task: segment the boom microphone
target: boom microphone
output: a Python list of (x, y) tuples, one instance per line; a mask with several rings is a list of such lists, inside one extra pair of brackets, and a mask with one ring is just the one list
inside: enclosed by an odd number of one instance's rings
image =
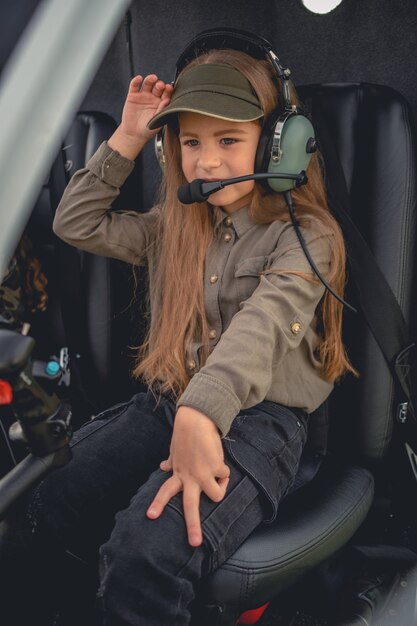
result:
[(255, 180), (275, 178), (288, 179), (294, 180), (297, 188), (308, 181), (305, 171), (302, 171), (298, 174), (276, 173), (263, 173), (251, 174), (234, 178), (214, 181), (205, 182), (204, 179), (196, 179), (189, 183), (184, 184), (179, 187), (177, 194), (179, 201), (183, 204), (201, 203), (207, 200), (210, 195), (230, 185), (249, 180)]
[(182, 184), (178, 189), (177, 195), (180, 202), (184, 204), (191, 204), (197, 202), (204, 202), (208, 197), (207, 193), (203, 193), (201, 187), (204, 183), (204, 179), (195, 179), (190, 183)]

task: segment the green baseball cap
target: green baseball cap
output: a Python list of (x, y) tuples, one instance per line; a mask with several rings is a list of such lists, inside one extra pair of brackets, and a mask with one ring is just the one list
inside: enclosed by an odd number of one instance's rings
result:
[(178, 79), (169, 105), (149, 121), (148, 128), (153, 130), (167, 124), (175, 114), (182, 112), (192, 112), (230, 121), (241, 122), (251, 121), (261, 118), (263, 114), (260, 103), (249, 82), (239, 71), (226, 64), (200, 64), (185, 72)]

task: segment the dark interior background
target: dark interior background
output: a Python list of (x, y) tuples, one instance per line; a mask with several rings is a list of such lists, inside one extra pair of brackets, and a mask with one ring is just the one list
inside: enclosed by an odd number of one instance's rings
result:
[[(177, 56), (187, 42), (200, 30), (217, 26), (229, 26), (251, 30), (269, 39), (283, 62), (291, 68), (296, 83), (348, 81), (366, 81), (386, 84), (402, 92), (417, 109), (416, 52), (417, 3), (413, 0), (343, 0), (340, 6), (327, 15), (316, 15), (305, 9), (300, 0), (205, 0), (179, 0), (175, 2), (134, 0), (131, 5), (134, 70), (141, 73), (157, 72), (165, 79), (172, 78)], [(123, 95), (119, 89), (129, 67), (126, 61), (125, 28), (121, 27), (85, 101), (87, 106), (102, 107), (115, 116), (119, 116)]]
[[(83, 102), (81, 109), (105, 111), (119, 121), (125, 95), (131, 72), (127, 43), (129, 27), (131, 34), (133, 69), (135, 73), (157, 73), (167, 81), (173, 77), (176, 58), (187, 42), (200, 30), (218, 26), (230, 26), (254, 31), (270, 40), (283, 63), (292, 69), (295, 85), (322, 82), (351, 82), (364, 81), (388, 85), (400, 91), (409, 101), (415, 114), (417, 113), (417, 3), (413, 0), (345, 0), (328, 15), (316, 15), (305, 9), (300, 0), (189, 0), (132, 0), (128, 17), (121, 25)], [(15, 2), (0, 1), (1, 16), (0, 25), (0, 68), (2, 67), (39, 0), (19, 0)], [(151, 205), (159, 177), (159, 172), (153, 154), (152, 146), (148, 146), (141, 167), (136, 169), (136, 177), (143, 177), (142, 194), (133, 201), (141, 211)]]

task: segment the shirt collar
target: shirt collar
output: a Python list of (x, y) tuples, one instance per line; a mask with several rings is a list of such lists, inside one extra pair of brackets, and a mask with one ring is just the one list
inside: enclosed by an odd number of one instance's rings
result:
[(223, 208), (217, 208), (214, 229), (216, 233), (223, 223), (227, 227), (225, 223), (228, 218), (231, 222), (230, 226), (233, 227), (238, 237), (240, 238), (251, 228), (255, 225), (255, 223), (250, 216), (248, 207), (243, 207), (232, 213), (228, 214)]

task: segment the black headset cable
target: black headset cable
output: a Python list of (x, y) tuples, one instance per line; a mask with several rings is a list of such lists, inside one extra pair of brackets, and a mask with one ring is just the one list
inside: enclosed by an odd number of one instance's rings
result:
[(318, 269), (308, 250), (307, 245), (300, 230), (298, 221), (295, 215), (291, 192), (286, 190), (283, 194), (286, 201), (292, 224), (299, 240), (300, 244), (307, 259), (315, 274), (316, 274), (320, 281), (333, 296), (346, 307), (353, 312), (357, 314), (357, 309), (355, 308), (347, 302), (333, 290), (324, 278)]

